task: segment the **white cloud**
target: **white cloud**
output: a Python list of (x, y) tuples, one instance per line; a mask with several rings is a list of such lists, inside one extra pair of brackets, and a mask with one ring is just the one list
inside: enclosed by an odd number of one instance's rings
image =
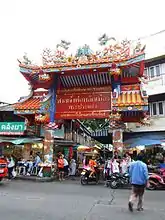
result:
[[(86, 43), (95, 48), (97, 44), (97, 40), (100, 35), (105, 32), (111, 36), (114, 36), (121, 39), (127, 37), (130, 39), (135, 39), (141, 36), (147, 35), (151, 33), (156, 32), (164, 28), (164, 8), (165, 4), (163, 0), (159, 0), (148, 3), (148, 1), (141, 0), (137, 1), (125, 0), (126, 1), (118, 0), (114, 1), (110, 0), (85, 0), (81, 1), (73, 0), (22, 0), (6, 0), (0, 2), (0, 59), (1, 67), (0, 74), (1, 78), (0, 91), (0, 100), (10, 102), (15, 102), (20, 96), (27, 95), (28, 91), (28, 87), (26, 82), (19, 72), (17, 58), (22, 56), (25, 51), (28, 53), (31, 58), (37, 61), (43, 48), (48, 47), (54, 48), (61, 38), (71, 41), (74, 49)], [(145, 40), (147, 43), (148, 56), (152, 56), (165, 52), (164, 33), (162, 35)]]

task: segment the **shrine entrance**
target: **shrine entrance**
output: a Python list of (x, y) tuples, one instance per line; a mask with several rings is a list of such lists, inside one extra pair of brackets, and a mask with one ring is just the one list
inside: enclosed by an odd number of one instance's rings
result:
[[(144, 48), (139, 42), (131, 52), (131, 45), (130, 41), (124, 41), (102, 48), (100, 52), (92, 52), (87, 45), (78, 49), (77, 53), (74, 57), (65, 55), (66, 47), (69, 43), (61, 40), (61, 49), (57, 49), (54, 56), (49, 49), (43, 51), (43, 66), (36, 66), (32, 65), (26, 60), (20, 63), (20, 71), (26, 79), (30, 82), (31, 88), (31, 95), (27, 97), (15, 106), (15, 114), (25, 115), (30, 118), (29, 115), (34, 115), (34, 123), (44, 124), (46, 128), (50, 133), (45, 136), (45, 146), (47, 146), (46, 153), (51, 152), (53, 138), (51, 134), (51, 130), (55, 129), (59, 120), (84, 119), (96, 119), (107, 118), (110, 122), (110, 126), (113, 131), (113, 145), (115, 150), (122, 151), (123, 147), (123, 140), (122, 133), (126, 126), (125, 123), (133, 122), (144, 123), (144, 119), (147, 117), (148, 107), (148, 98), (144, 86), (145, 81), (144, 70)], [(108, 42), (101, 43), (106, 40), (104, 35), (100, 40), (100, 45), (104, 45)], [(45, 88), (45, 92), (40, 93), (38, 89)]]

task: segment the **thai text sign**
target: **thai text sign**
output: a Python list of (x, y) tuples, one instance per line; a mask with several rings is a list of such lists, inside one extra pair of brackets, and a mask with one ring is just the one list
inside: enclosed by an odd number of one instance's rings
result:
[(25, 130), (25, 122), (0, 122), (0, 134), (3, 135), (23, 135)]
[(90, 88), (83, 88), (76, 91), (74, 90), (76, 89), (71, 89), (64, 92), (64, 90), (61, 90), (57, 92), (56, 111), (56, 118), (59, 119), (68, 119), (95, 118), (103, 118), (108, 117), (109, 112), (111, 109), (111, 88), (109, 87), (99, 87), (94, 89), (89, 87)]

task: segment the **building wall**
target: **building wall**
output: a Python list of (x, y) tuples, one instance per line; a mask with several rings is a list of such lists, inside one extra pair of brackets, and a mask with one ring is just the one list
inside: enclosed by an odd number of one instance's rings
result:
[(158, 94), (162, 92), (165, 92), (165, 63), (161, 63), (163, 64), (152, 65), (151, 63), (149, 67), (145, 68), (146, 73), (148, 77), (148, 84), (146, 85), (146, 89), (148, 93), (148, 95)]
[(157, 117), (155, 118), (151, 117), (151, 125), (149, 126), (141, 126), (140, 124), (136, 123), (129, 123), (128, 126), (129, 130), (133, 132), (141, 132), (145, 131), (143, 132), (152, 131), (165, 131), (165, 117)]
[[(165, 100), (163, 101), (156, 100), (158, 101), (149, 103), (149, 107), (151, 120), (151, 126), (140, 126), (140, 124), (138, 123), (128, 123), (128, 129), (134, 132), (151, 131), (165, 131)], [(145, 70), (148, 77), (148, 82), (146, 85), (147, 94), (150, 95), (165, 93), (165, 62), (163, 63), (154, 65), (150, 64), (148, 64), (148, 66)]]

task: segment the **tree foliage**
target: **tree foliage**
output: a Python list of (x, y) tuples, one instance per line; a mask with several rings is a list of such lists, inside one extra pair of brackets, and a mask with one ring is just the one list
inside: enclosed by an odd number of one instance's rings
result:
[(94, 131), (107, 128), (109, 127), (109, 123), (108, 119), (91, 119), (89, 120), (82, 120), (82, 122), (84, 125), (85, 126), (91, 131)]

